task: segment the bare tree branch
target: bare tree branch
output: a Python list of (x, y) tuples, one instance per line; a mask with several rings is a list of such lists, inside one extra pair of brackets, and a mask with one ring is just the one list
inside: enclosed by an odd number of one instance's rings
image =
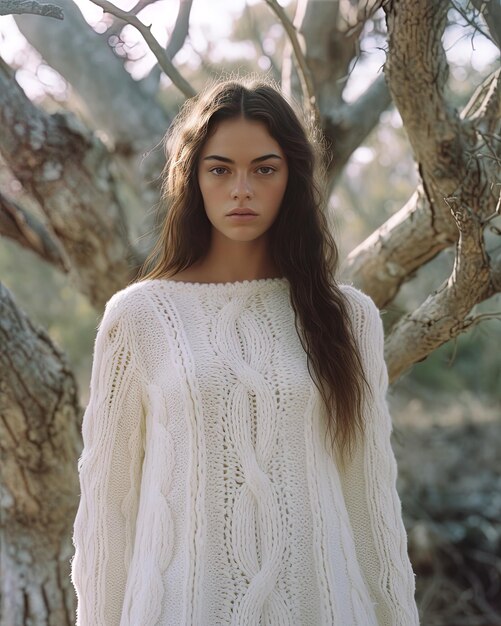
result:
[(305, 57), (313, 77), (321, 110), (335, 105), (341, 98), (353, 60), (360, 56), (360, 35), (366, 23), (380, 6), (381, 1), (363, 0), (359, 2), (340, 2), (340, 0), (299, 0), (296, 17), (298, 21), (298, 29), (306, 41)]
[(188, 35), (190, 16), (193, 0), (180, 0), (178, 13), (175, 24), (168, 43), (166, 50), (168, 56), (172, 61), (175, 56), (183, 46)]
[[(179, 9), (175, 24), (165, 51), (172, 60), (180, 49), (182, 48), (188, 35), (190, 14), (193, 0), (180, 0)], [(158, 63), (149, 72), (138, 84), (145, 92), (153, 94), (158, 91), (158, 86), (162, 70)]]
[(151, 26), (147, 27), (134, 15), (120, 9), (107, 0), (90, 0), (95, 4), (107, 12), (135, 27), (143, 37), (148, 46), (155, 56), (161, 68), (172, 81), (175, 86), (188, 98), (193, 96), (197, 93), (192, 86), (186, 81), (173, 64), (167, 53), (151, 33)]
[[(398, 108), (417, 161), (422, 169), (425, 191), (430, 194), (430, 200), (439, 210), (450, 213), (443, 198), (453, 195), (466, 176), (465, 163), (462, 159), (464, 137), (457, 112), (446, 102), (445, 91), (448, 73), (448, 66), (442, 43), (442, 36), (445, 29), (448, 5), (447, 1), (418, 0), (411, 4), (404, 0), (388, 3), (386, 8), (389, 34), (389, 51), (384, 69), (393, 98)], [(432, 127), (434, 132), (424, 132)], [(416, 102), (421, 102), (422, 106), (416, 106)]]
[[(379, 306), (384, 306), (393, 299), (402, 283), (410, 277), (418, 268), (456, 240), (457, 230), (445, 198), (451, 195), (461, 195), (466, 203), (475, 205), (479, 216), (487, 217), (492, 211), (493, 190), (489, 188), (498, 176), (495, 167), (479, 163), (475, 130), (467, 120), (462, 121), (448, 109), (443, 92), (446, 69), (439, 58), (425, 59), (426, 67), (422, 69), (420, 60), (440, 43), (440, 33), (431, 34), (436, 22), (431, 22), (424, 38), (421, 29), (416, 29), (418, 47), (412, 52), (407, 50), (414, 35), (414, 29), (409, 30), (403, 16), (408, 5), (398, 2), (398, 18), (404, 21), (390, 24), (398, 33), (392, 34), (388, 72), (390, 79), (398, 82), (395, 88), (397, 104), (403, 113), (405, 127), (423, 162), (420, 168), (425, 182), (402, 209), (349, 255), (344, 268), (347, 276), (372, 295)], [(466, 107), (465, 114), (484, 116), (488, 110), (492, 120), (496, 118), (495, 112), (499, 106), (498, 81), (491, 76)], [(411, 24), (417, 24), (416, 4), (411, 4), (408, 15)], [(438, 9), (435, 4), (430, 10), (425, 10), (426, 20)], [(412, 83), (407, 92), (401, 82)], [(427, 132), (427, 128), (434, 128), (433, 133)], [(427, 51), (420, 54), (421, 46)], [(414, 76), (419, 86), (414, 85)], [(439, 64), (435, 70), (433, 63)]]
[[(114, 18), (110, 26), (103, 35), (108, 38), (113, 35), (119, 36), (120, 31), (124, 28), (123, 20), (118, 18)], [(139, 0), (128, 12), (132, 15), (136, 15), (142, 10), (148, 6), (152, 5), (161, 0)]]
[(303, 36), (306, 42), (305, 56), (310, 69), (317, 93), (319, 104), (321, 110), (329, 106), (333, 107), (336, 102), (340, 101), (349, 71), (349, 67), (360, 54), (360, 47), (359, 36), (366, 18), (361, 8), (364, 2), (348, 3), (332, 0), (326, 2), (322, 0), (299, 0), (295, 21), (298, 29)]
[(325, 107), (322, 111), (324, 130), (326, 137), (330, 140), (332, 153), (332, 160), (329, 166), (330, 186), (334, 186), (355, 149), (359, 147), (379, 122), (381, 114), (391, 105), (391, 97), (384, 76), (380, 74), (357, 100), (349, 104), (335, 104), (330, 108)]
[(302, 86), (303, 94), (306, 104), (314, 120), (320, 122), (320, 113), (318, 108), (313, 79), (304, 54), (299, 41), (298, 32), (277, 0), (265, 0), (268, 5), (277, 16), (284, 28), (291, 43), (294, 53), (298, 68), (298, 71)]
[(416, 310), (405, 316), (395, 324), (386, 340), (385, 353), (390, 379), (395, 380), (414, 363), (422, 360), (439, 346), (463, 332), (471, 325), (471, 318), (466, 318), (474, 306), (497, 292), (492, 280), (491, 271), (483, 237), (483, 225), (467, 207), (460, 207), (452, 200), (452, 212), (459, 231), (454, 268), (449, 279)]
[(64, 19), (64, 15), (60, 6), (38, 2), (35, 0), (2, 0), (0, 7), (0, 15), (21, 14), (30, 14), (62, 20)]
[[(477, 18), (481, 11), (472, 11), (468, 1), (465, 6), (461, 6), (458, 2), (457, 4), (454, 0), (450, 0), (451, 6), (462, 16), (466, 23), (474, 29), (474, 34), (479, 33), (483, 36), (491, 41), (495, 45), (497, 45), (490, 33), (485, 31), (478, 22)], [(471, 36), (472, 44), (473, 42), (474, 35)], [(481, 3), (485, 5), (485, 2)], [(471, 4), (474, 5), (473, 1)]]
[(391, 104), (391, 97), (383, 75), (379, 75), (358, 99), (355, 103), (347, 103), (343, 96), (351, 66), (363, 54), (360, 50), (360, 34), (367, 20), (371, 18), (381, 3), (370, 0), (356, 3), (340, 2), (336, 0), (299, 0), (294, 23), (297, 29), (303, 36), (306, 44), (305, 57), (313, 79), (324, 133), (331, 146), (332, 159), (328, 165), (329, 188), (332, 190), (351, 155), (377, 124), (381, 114)]
[[(497, 161), (479, 157), (479, 135), (476, 131), (475, 120), (462, 120), (444, 98), (448, 68), (441, 40), (446, 21), (448, 2), (428, 0), (395, 0), (385, 5), (389, 34), (389, 51), (385, 71), (394, 100), (398, 107), (419, 165), (423, 186), (437, 229), (438, 236), (449, 238), (449, 228), (442, 228), (448, 213), (455, 222), (459, 236), (456, 246), (455, 264), (450, 278), (415, 311), (401, 319), (392, 330), (386, 345), (387, 361), (391, 379), (395, 379), (412, 364), (424, 358), (435, 349), (467, 328), (472, 321), (467, 317), (473, 307), (497, 291), (484, 242), (484, 228), (493, 214), (498, 195), (496, 186), (501, 181)], [(497, 89), (487, 88), (477, 94), (478, 102), (469, 106), (469, 113), (496, 110)], [(415, 236), (405, 244), (414, 248)]]
[[(436, 206), (431, 203), (421, 184), (406, 205), (348, 255), (343, 267), (343, 276), (359, 285), (361, 289), (370, 294), (381, 308), (386, 305), (396, 296), (401, 285), (418, 269), (456, 241), (458, 232), (448, 210), (437, 210)], [(461, 114), (467, 135), (478, 130), (479, 122), (488, 115), (489, 119), (496, 120), (496, 110), (499, 105), (499, 71), (496, 71), (478, 88)], [(485, 220), (490, 214), (495, 191), (487, 194), (481, 210)], [(484, 173), (485, 180), (495, 180), (495, 166), (487, 169)], [(476, 145), (473, 151), (474, 158), (478, 158), (480, 146)], [(471, 192), (477, 196), (480, 188), (473, 185)], [(494, 143), (498, 151), (501, 144), (498, 139)]]
[[(180, 0), (177, 18), (166, 48), (166, 52), (171, 61), (183, 46), (189, 31), (189, 21), (193, 0)], [(145, 85), (148, 92), (155, 92), (161, 72), (161, 68), (157, 63), (150, 71), (148, 75), (138, 83)], [(111, 35), (118, 36), (123, 27), (123, 19), (116, 18), (108, 30), (103, 34), (108, 40)], [(128, 11), (129, 15), (136, 15), (146, 7), (156, 3), (160, 0), (140, 0), (137, 4)], [(154, 83), (155, 89), (151, 88)]]
[(457, 228), (452, 220), (445, 220), (441, 214), (436, 214), (421, 185), (403, 207), (350, 253), (343, 264), (342, 271), (343, 277), (356, 283), (359, 288), (370, 295), (379, 307), (383, 307), (393, 300), (402, 284), (410, 278), (417, 269), (435, 257), (439, 252), (453, 244), (457, 238)]
[(32, 251), (45, 261), (52, 264), (65, 273), (69, 271), (69, 264), (61, 247), (43, 224), (13, 201), (0, 192), (0, 235), (7, 237), (15, 241), (20, 245)]

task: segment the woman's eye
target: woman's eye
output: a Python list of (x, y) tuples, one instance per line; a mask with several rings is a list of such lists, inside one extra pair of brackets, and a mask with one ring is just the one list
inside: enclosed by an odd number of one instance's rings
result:
[(258, 170), (259, 172), (263, 174), (268, 175), (274, 172), (276, 170), (270, 166), (261, 166)]
[(224, 174), (227, 171), (225, 167), (216, 167), (212, 169), (209, 171), (213, 173), (217, 176), (220, 176)]

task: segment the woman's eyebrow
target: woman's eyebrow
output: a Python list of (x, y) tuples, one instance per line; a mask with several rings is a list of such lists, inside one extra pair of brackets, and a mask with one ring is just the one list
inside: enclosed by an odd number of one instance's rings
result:
[[(218, 155), (209, 155), (205, 157), (204, 156), (203, 160), (216, 160), (227, 163), (234, 164), (234, 161), (230, 158)], [(279, 159), (283, 159), (279, 155), (272, 153), (255, 158), (250, 162), (252, 163), (261, 162), (272, 158)]]

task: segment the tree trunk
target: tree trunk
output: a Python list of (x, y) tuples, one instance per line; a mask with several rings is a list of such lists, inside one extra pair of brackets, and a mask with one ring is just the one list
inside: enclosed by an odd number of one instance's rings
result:
[[(446, 99), (446, 86), (449, 69), (442, 41), (449, 7), (447, 0), (395, 0), (384, 5), (387, 18), (389, 48), (385, 71), (393, 99), (400, 113), (421, 174), (423, 200), (420, 213), (429, 212), (431, 224), (407, 238), (406, 247), (411, 249), (416, 240), (420, 240), (419, 250), (428, 250), (428, 254), (448, 240), (454, 224), (457, 241), (454, 268), (449, 278), (414, 311), (400, 319), (391, 331), (386, 343), (386, 355), (390, 378), (394, 380), (410, 367), (476, 322), (469, 316), (474, 306), (494, 295), (498, 283), (497, 262), (491, 264), (491, 256), (486, 248), (484, 231), (492, 218), (499, 214), (499, 197), (501, 144), (498, 139), (501, 128), (501, 71), (494, 72), (485, 82), (488, 87), (479, 89), (461, 115)], [(431, 237), (428, 246), (422, 236), (423, 230)], [(397, 257), (404, 258), (408, 255), (403, 250)]]
[(74, 624), (75, 597), (70, 578), (70, 559), (73, 553), (71, 531), (79, 496), (76, 460), (81, 450), (81, 414), (75, 381), (64, 355), (52, 342), (45, 332), (34, 327), (16, 306), (7, 289), (0, 284), (0, 434), (1, 472), (0, 529), (1, 537), (0, 626), (52, 625), (63, 626)]
[(134, 267), (139, 265), (138, 253), (130, 243), (126, 214), (126, 203), (135, 200), (134, 193), (123, 179), (105, 145), (72, 114), (48, 114), (30, 101), (11, 75), (8, 67), (0, 58), (0, 115), (4, 121), (0, 138), (0, 149), (12, 172), (23, 186), (36, 200), (46, 216), (57, 241), (61, 243), (71, 264), (70, 269), (75, 285), (97, 307), (102, 307), (111, 295), (134, 277)]

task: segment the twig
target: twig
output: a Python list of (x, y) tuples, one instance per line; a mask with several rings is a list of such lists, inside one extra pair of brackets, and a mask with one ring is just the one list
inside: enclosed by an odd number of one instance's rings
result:
[(489, 40), (495, 45), (497, 44), (493, 37), (488, 33), (483, 30), (477, 23), (474, 18), (481, 13), (480, 9), (477, 9), (478, 13), (474, 13), (474, 17), (470, 18), (466, 10), (457, 3), (451, 0), (451, 4), (456, 11), (461, 15), (468, 25), (472, 27), (475, 30), (472, 36), (472, 40), (476, 30), (477, 31)]
[[(122, 20), (120, 19), (114, 19), (111, 24), (109, 28), (102, 34), (108, 38), (114, 35), (118, 36), (123, 27)], [(136, 15), (142, 10), (148, 6), (157, 2), (159, 0), (139, 0), (133, 7), (128, 10), (129, 14)]]
[(471, 0), (471, 4), (480, 12), (491, 34), (495, 44), (501, 49), (501, 26), (500, 28), (501, 20), (501, 5), (497, 2), (493, 0), (488, 1), (482, 0)]
[(151, 33), (151, 26), (146, 26), (135, 16), (118, 8), (107, 0), (90, 0), (95, 4), (107, 12), (135, 27), (143, 37), (148, 46), (155, 56), (160, 66), (165, 73), (172, 81), (175, 86), (188, 98), (193, 96), (197, 93), (192, 86), (188, 83), (175, 67), (164, 49), (153, 36)]

